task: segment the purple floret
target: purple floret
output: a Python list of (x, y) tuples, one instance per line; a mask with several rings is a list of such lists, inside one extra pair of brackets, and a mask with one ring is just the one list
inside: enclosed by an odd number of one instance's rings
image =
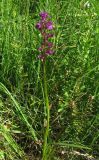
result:
[(55, 35), (52, 33), (47, 33), (46, 35), (46, 39), (51, 38)]
[(39, 22), (36, 24), (36, 28), (40, 30), (42, 29), (42, 24), (43, 23)]
[(38, 58), (42, 60), (42, 63), (44, 61), (45, 57), (42, 53), (41, 55), (38, 55)]
[(41, 51), (42, 51), (42, 47), (39, 47), (38, 50)]
[(46, 24), (46, 29), (51, 30), (53, 29), (53, 23), (50, 21), (49, 20)]
[(52, 42), (48, 42), (47, 44), (50, 49), (53, 45), (53, 43)]
[(40, 15), (41, 19), (44, 20), (48, 17), (48, 13), (46, 12), (41, 12)]
[(51, 55), (55, 52), (52, 50), (47, 50), (46, 53), (47, 55)]

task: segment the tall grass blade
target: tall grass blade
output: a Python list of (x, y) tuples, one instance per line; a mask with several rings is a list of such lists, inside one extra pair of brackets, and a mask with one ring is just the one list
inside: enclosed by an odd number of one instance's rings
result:
[(15, 141), (9, 132), (9, 131), (6, 126), (5, 126), (2, 124), (0, 124), (0, 128), (2, 136), (3, 136), (10, 146), (20, 157), (21, 158), (23, 159), (21, 160), (27, 160), (27, 158), (25, 158), (25, 153), (24, 152)]
[(36, 142), (37, 140), (37, 138), (35, 130), (34, 130), (28, 121), (26, 116), (23, 112), (21, 108), (21, 104), (20, 106), (18, 103), (12, 95), (5, 86), (1, 83), (0, 84), (0, 88), (3, 92), (7, 94), (12, 101), (15, 106), (16, 111), (20, 113), (19, 115), (21, 120), (25, 123), (33, 137)]

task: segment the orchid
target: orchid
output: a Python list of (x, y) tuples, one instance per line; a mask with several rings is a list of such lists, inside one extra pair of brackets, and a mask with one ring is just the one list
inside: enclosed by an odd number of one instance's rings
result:
[(46, 68), (46, 57), (50, 55), (53, 55), (54, 51), (53, 50), (53, 43), (50, 41), (51, 39), (54, 35), (52, 32), (52, 31), (54, 28), (53, 23), (50, 19), (50, 17), (48, 13), (46, 12), (42, 12), (38, 15), (40, 15), (40, 21), (36, 24), (36, 28), (40, 31), (42, 38), (41, 46), (38, 49), (38, 50), (40, 53), (38, 56), (38, 57), (43, 63), (42, 68), (43, 66), (43, 73), (44, 87), (43, 85), (44, 89), (44, 98), (45, 104), (44, 108), (45, 112), (45, 116), (44, 120), (46, 119), (47, 124), (45, 129), (44, 136), (43, 151), (42, 156), (42, 160), (47, 160), (47, 149), (49, 136), (50, 128), (49, 129), (50, 123), (50, 111), (48, 93), (47, 85)]
[(54, 28), (53, 23), (50, 19), (50, 17), (48, 13), (46, 12), (42, 12), (38, 15), (40, 15), (40, 20), (36, 25), (36, 27), (40, 32), (42, 36), (42, 43), (40, 47), (38, 49), (39, 53), (40, 52), (42, 53), (37, 57), (41, 59), (41, 61), (45, 61), (45, 60), (48, 55), (52, 55), (54, 53), (53, 48), (53, 44), (54, 43), (50, 42), (50, 39), (54, 36), (52, 32), (51, 32)]

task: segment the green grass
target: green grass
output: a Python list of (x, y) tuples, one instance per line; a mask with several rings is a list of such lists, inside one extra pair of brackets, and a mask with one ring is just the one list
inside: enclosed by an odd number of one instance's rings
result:
[[(55, 54), (48, 57), (46, 64), (48, 92), (50, 107), (50, 114), (49, 139), (47, 149), (47, 160), (80, 160), (78, 159), (85, 160), (85, 157), (73, 154), (76, 151), (80, 153), (87, 154), (97, 159), (99, 158), (99, 150), (98, 146), (99, 138), (99, 80), (99, 11), (99, 4), (98, 0), (91, 0), (87, 1), (83, 0), (64, 0), (66, 1), (58, 0), (33, 0), (3, 0), (0, 2), (1, 8), (0, 16), (1, 15), (0, 25), (1, 31), (0, 38), (1, 42), (0, 59), (0, 160), (29, 160), (42, 159), (44, 136), (45, 129), (44, 125), (45, 113), (45, 107), (43, 81), (43, 66), (41, 61), (37, 58), (39, 53), (37, 49), (40, 45), (41, 37), (35, 26), (39, 19), (39, 12), (45, 10), (51, 15), (55, 27), (54, 32), (55, 35), (53, 39)], [(86, 2), (90, 4), (89, 9)], [(65, 154), (62, 154), (64, 150)]]

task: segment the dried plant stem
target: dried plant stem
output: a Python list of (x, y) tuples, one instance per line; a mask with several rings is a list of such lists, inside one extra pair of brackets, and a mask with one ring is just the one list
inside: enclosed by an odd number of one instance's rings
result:
[(61, 154), (65, 156), (66, 155), (72, 155), (85, 158), (84, 160), (99, 160), (95, 158), (94, 159), (93, 155), (91, 155), (87, 153), (82, 153), (78, 151), (75, 150), (71, 152), (63, 150), (62, 152), (61, 150)]
[(44, 76), (44, 92), (45, 100), (46, 114), (47, 125), (46, 126), (44, 136), (44, 140), (43, 151), (43, 155), (42, 160), (46, 160), (47, 159), (46, 154), (47, 156), (47, 147), (49, 135), (49, 128), (50, 114), (49, 102), (48, 95), (47, 85), (46, 74), (46, 61), (44, 61), (43, 66), (43, 70), (44, 74), (43, 72)]

